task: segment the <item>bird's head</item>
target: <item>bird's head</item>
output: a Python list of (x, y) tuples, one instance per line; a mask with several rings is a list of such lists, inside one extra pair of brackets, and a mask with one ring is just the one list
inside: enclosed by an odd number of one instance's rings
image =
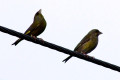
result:
[(43, 17), (43, 16), (41, 12), (42, 10), (41, 9), (37, 12), (36, 13), (34, 17), (34, 21), (39, 21), (44, 18)]
[(35, 16), (40, 15), (42, 10), (41, 9), (37, 12), (36, 12)]
[(101, 33), (102, 34), (102, 32), (101, 32), (97, 29), (94, 29), (89, 32), (90, 34), (98, 37)]

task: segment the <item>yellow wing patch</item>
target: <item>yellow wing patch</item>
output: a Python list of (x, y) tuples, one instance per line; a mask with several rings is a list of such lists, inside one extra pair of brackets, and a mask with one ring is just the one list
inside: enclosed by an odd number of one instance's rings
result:
[(25, 33), (26, 35), (30, 33), (32, 31), (28, 31)]

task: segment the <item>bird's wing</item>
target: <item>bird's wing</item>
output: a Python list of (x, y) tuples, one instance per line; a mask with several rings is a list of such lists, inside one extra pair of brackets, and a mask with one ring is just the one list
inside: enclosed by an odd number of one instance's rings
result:
[(86, 35), (78, 44), (75, 48), (74, 51), (75, 51), (82, 46), (82, 45), (90, 40), (90, 35)]
[(32, 25), (26, 30), (25, 34), (28, 35), (30, 34), (39, 27), (40, 27), (41, 23), (40, 21), (40, 23), (36, 25), (37, 24), (32, 23), (34, 24), (30, 24)]

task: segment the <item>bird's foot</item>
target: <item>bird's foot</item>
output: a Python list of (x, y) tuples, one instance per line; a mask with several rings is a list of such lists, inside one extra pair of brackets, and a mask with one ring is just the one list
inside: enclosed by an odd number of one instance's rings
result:
[(86, 55), (84, 56), (89, 57), (87, 54), (83, 53), (83, 55)]
[(44, 44), (44, 40), (41, 38), (37, 38), (42, 41), (43, 45)]
[(32, 36), (36, 41), (37, 37), (35, 36)]
[(95, 59), (95, 57), (87, 55), (88, 54), (82, 54), (84, 55), (88, 58), (89, 57)]
[(33, 37), (36, 42), (37, 37), (32, 35), (31, 34), (32, 39)]

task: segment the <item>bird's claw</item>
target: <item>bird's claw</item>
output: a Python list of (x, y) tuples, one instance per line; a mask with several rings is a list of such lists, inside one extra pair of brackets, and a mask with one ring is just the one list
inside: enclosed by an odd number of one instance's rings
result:
[(44, 45), (44, 40), (41, 38), (37, 38), (43, 42)]

